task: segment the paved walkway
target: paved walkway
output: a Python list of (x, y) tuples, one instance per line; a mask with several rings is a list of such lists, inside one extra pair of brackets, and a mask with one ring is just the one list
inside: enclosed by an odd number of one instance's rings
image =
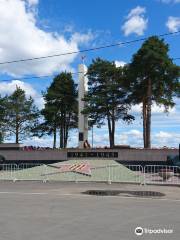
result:
[(122, 183), (124, 184), (116, 183), (109, 184), (105, 183), (86, 183), (88, 182), (82, 183), (60, 182), (48, 182), (44, 183), (40, 182), (33, 181), (35, 182), (27, 181), (18, 181), (14, 183), (10, 181), (6, 181), (2, 182), (1, 180), (0, 185), (0, 193), (6, 192), (10, 194), (16, 193), (23, 194), (29, 194), (33, 193), (40, 194), (47, 194), (52, 195), (58, 193), (56, 194), (62, 195), (66, 194), (73, 195), (81, 195), (82, 192), (93, 189), (94, 190), (98, 189), (103, 190), (109, 190), (113, 189), (117, 190), (138, 191), (151, 191), (160, 192), (164, 194), (166, 195), (160, 198), (165, 199), (180, 200), (180, 186), (175, 186), (153, 185), (144, 185), (128, 184)]
[[(83, 184), (59, 183), (19, 182), (14, 183), (10, 182), (0, 182), (0, 240), (55, 240), (59, 239), (68, 240), (126, 240), (141, 239), (135, 235), (134, 231), (137, 226), (141, 226), (144, 229), (169, 229), (174, 230), (172, 234), (144, 234), (143, 239), (170, 239), (179, 240), (180, 233), (179, 222), (180, 196), (180, 187), (156, 186), (143, 186), (119, 184), (114, 184), (110, 185), (104, 184), (87, 183)], [(89, 196), (81, 194), (81, 192), (90, 189), (112, 189), (140, 191), (138, 190), (158, 191), (167, 194), (163, 197), (158, 199), (149, 199), (122, 196), (112, 197)]]

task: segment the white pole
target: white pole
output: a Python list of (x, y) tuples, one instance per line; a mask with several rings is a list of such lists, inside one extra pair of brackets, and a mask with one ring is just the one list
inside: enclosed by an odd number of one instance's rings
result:
[(79, 76), (78, 96), (78, 108), (79, 106), (78, 113), (78, 120), (79, 138), (79, 148), (84, 148), (84, 141), (87, 140), (88, 140), (88, 118), (86, 115), (82, 114), (82, 110), (83, 111), (85, 106), (85, 102), (82, 100), (85, 96), (86, 93), (88, 89), (87, 82), (87, 78), (85, 75), (87, 71), (87, 67), (83, 64), (80, 64), (78, 68)]

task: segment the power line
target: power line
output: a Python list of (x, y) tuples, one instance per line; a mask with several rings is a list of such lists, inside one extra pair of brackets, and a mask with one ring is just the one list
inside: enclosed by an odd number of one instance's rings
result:
[[(135, 43), (140, 41), (144, 41), (148, 39), (150, 37), (147, 37), (143, 38), (137, 39), (129, 41), (128, 41), (117, 43), (106, 45), (101, 46), (92, 48), (86, 49), (75, 51), (62, 53), (51, 55), (44, 56), (40, 57), (36, 57), (24, 59), (15, 60), (3, 62), (0, 62), (0, 65), (16, 63), (30, 61), (42, 59), (45, 59), (50, 58), (63, 56), (68, 55), (76, 54), (85, 52), (94, 51), (107, 48), (115, 47), (123, 45)], [(180, 30), (174, 32), (161, 34), (159, 35), (155, 35), (158, 37), (163, 37), (172, 35), (180, 33)]]
[[(15, 78), (8, 79), (4, 79), (0, 80), (0, 82), (6, 82), (14, 80), (21, 80), (36, 79), (45, 78), (54, 77), (58, 75), (56, 74), (51, 74), (51, 75), (37, 76), (27, 77), (19, 78), (15, 79)], [(84, 73), (82, 72), (67, 72), (70, 73), (73, 75), (79, 74), (80, 73)]]
[[(22, 80), (37, 79), (45, 78), (54, 77), (58, 75), (56, 74), (52, 74), (50, 75), (36, 76), (27, 77), (19, 78), (15, 79), (15, 78), (8, 79), (4, 79), (0, 80), (0, 82), (8, 82), (14, 80)], [(73, 75), (74, 75), (81, 73), (85, 73), (83, 72), (68, 72), (71, 73)], [(180, 57), (175, 57), (177, 58), (170, 58), (173, 60), (179, 60), (180, 58)]]
[(2, 82), (6, 82), (14, 80), (24, 80), (33, 79), (46, 78), (56, 76), (54, 74), (52, 75), (38, 76), (27, 77), (21, 78), (16, 78), (18, 79), (14, 78), (8, 79), (4, 79), (0, 80)]

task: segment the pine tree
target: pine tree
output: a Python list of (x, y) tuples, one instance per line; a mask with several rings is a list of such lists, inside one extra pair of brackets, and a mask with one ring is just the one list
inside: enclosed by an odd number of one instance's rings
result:
[(25, 94), (25, 91), (20, 88), (21, 87), (16, 87), (16, 90), (7, 98), (6, 105), (6, 115), (4, 121), (5, 119), (5, 129), (7, 136), (15, 136), (15, 142), (18, 143), (22, 140), (28, 138), (32, 136), (32, 132), (33, 130), (38, 124), (39, 111), (38, 110), (34, 103), (34, 101), (31, 97), (27, 98)]
[(7, 104), (7, 97), (1, 97), (0, 95), (0, 143), (3, 143), (4, 142), (5, 134), (5, 120), (6, 112), (7, 108), (6, 110)]
[(42, 116), (43, 114), (45, 121), (43, 125), (47, 127), (49, 135), (53, 133), (53, 147), (56, 147), (56, 142), (57, 130), (59, 130), (60, 142), (60, 148), (66, 148), (69, 135), (69, 131), (74, 128), (77, 128), (77, 92), (76, 85), (73, 80), (71, 73), (63, 72), (54, 78), (52, 83), (43, 96), (45, 101), (45, 107), (42, 111)]
[(175, 105), (174, 96), (178, 95), (180, 88), (179, 82), (180, 72), (180, 68), (173, 63), (172, 59), (168, 56), (169, 46), (162, 40), (155, 36), (153, 36), (144, 42), (142, 46), (133, 57), (131, 63), (127, 67), (126, 71), (127, 77), (125, 84), (129, 93), (129, 98), (132, 104), (138, 104), (142, 103), (143, 130), (144, 146), (146, 148), (151, 148), (151, 112), (152, 104), (155, 103), (158, 105), (162, 105), (165, 107), (165, 111), (167, 111)]
[(121, 67), (117, 68), (114, 62), (111, 62), (98, 58), (95, 60), (93, 60), (92, 64), (89, 66), (87, 75), (88, 77), (88, 93), (84, 100), (86, 101), (86, 107), (83, 113), (88, 114), (90, 119), (92, 119), (95, 124), (100, 128), (107, 120), (108, 126), (110, 147), (113, 148), (115, 144), (115, 136), (116, 122), (120, 119), (127, 122), (131, 122), (134, 118), (133, 116), (129, 114), (130, 106), (127, 102), (127, 94), (123, 87), (123, 71)]

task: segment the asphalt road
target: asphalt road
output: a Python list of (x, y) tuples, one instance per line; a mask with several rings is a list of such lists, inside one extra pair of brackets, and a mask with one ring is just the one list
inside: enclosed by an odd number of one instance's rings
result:
[[(168, 193), (169, 191), (176, 192), (175, 198), (152, 199), (134, 198), (123, 196), (112, 197), (88, 196), (80, 194), (80, 192), (89, 189), (100, 188), (127, 189), (125, 185), (113, 185), (109, 186), (99, 184), (95, 185), (67, 184), (20, 183), (4, 183), (0, 182), (0, 240), (92, 240), (113, 240), (152, 239), (172, 239), (180, 240), (180, 195), (177, 199), (179, 188), (163, 187), (163, 191)], [(172, 229), (173, 233), (164, 234), (152, 233), (145, 233), (141, 236), (136, 236), (134, 231), (137, 226), (150, 229)], [(135, 186), (128, 186), (129, 189), (140, 188)], [(158, 186), (158, 191), (162, 188)]]

